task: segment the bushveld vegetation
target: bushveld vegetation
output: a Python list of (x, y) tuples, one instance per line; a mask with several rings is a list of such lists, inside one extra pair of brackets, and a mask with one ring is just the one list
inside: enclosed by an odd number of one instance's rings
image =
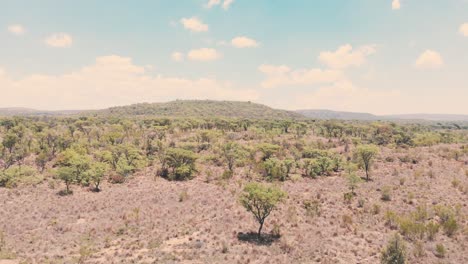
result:
[[(394, 237), (380, 256), (383, 263), (404, 263), (405, 259), (414, 258), (409, 249), (418, 243), (419, 251), (426, 251), (439, 258), (450, 256), (444, 247), (434, 244), (440, 236), (466, 245), (466, 207), (459, 208), (447, 202), (428, 205), (415, 204), (415, 194), (405, 192), (407, 185), (421, 184), (418, 188), (425, 188), (432, 179), (444, 176), (425, 169), (404, 178), (397, 175), (403, 170), (409, 170), (424, 163), (427, 168), (431, 168), (433, 160), (423, 160), (414, 149), (421, 148), (431, 152), (437, 151), (439, 158), (458, 162), (461, 175), (447, 179), (456, 190), (466, 195), (468, 190), (466, 183), (468, 146), (468, 131), (459, 125), (447, 124), (405, 124), (389, 122), (322, 121), (303, 119), (280, 119), (178, 118), (124, 117), (91, 115), (84, 117), (13, 117), (0, 119), (0, 185), (1, 191), (19, 189), (25, 186), (38, 186), (45, 182), (63, 199), (74, 199), (74, 190), (90, 189), (89, 196), (105, 193), (115, 184), (126, 184), (143, 173), (153, 179), (161, 178), (173, 185), (201, 178), (204, 184), (214, 184), (222, 187), (233, 186), (227, 196), (252, 214), (260, 226), (257, 232), (259, 240), (266, 218), (271, 219), (273, 233), (280, 235), (280, 225), (274, 225), (278, 218), (273, 209), (285, 216), (291, 225), (298, 224), (297, 215), (304, 210), (306, 218), (319, 218), (328, 209), (322, 205), (326, 190), (292, 205), (286, 201), (299, 195), (289, 188), (281, 188), (293, 184), (312, 185), (336, 177), (344, 179), (344, 188), (340, 189), (341, 195), (334, 203), (343, 203), (353, 211), (334, 216), (343, 220), (343, 228), (355, 232), (366, 227), (358, 227), (356, 221), (363, 217), (381, 220), (391, 230), (402, 234)], [(125, 216), (125, 225), (117, 234), (127, 234), (132, 221), (139, 221), (139, 209)], [(192, 189), (182, 188), (175, 191), (181, 205), (190, 202)], [(404, 201), (413, 207), (396, 212), (391, 204)], [(380, 192), (378, 199), (369, 200), (369, 188), (363, 186), (372, 186)], [(396, 178), (395, 184), (382, 184), (380, 177)], [(391, 171), (381, 172), (381, 166), (398, 163)], [(288, 241), (280, 241), (282, 250), (292, 250)], [(222, 242), (224, 255), (230, 253), (229, 243)], [(387, 240), (373, 241), (382, 248)], [(420, 241), (428, 243), (425, 250)], [(254, 222), (246, 221), (253, 228)], [(111, 111), (124, 111), (117, 108)]]

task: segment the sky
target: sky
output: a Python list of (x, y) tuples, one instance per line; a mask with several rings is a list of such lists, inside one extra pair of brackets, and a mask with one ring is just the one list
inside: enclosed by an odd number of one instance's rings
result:
[(145, 102), (163, 102), (178, 99), (204, 99), (252, 101), (283, 109), (324, 109), (385, 114), (423, 113), (468, 114), (468, 0), (190, 0), (79, 0), (0, 0), (0, 107), (25, 107), (43, 110), (94, 109)]

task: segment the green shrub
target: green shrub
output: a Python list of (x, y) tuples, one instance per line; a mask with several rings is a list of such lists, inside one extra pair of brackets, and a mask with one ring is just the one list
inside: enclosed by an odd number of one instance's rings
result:
[(195, 163), (197, 156), (191, 151), (183, 149), (175, 148), (169, 148), (166, 152), (165, 158), (164, 158), (167, 168), (163, 168), (162, 176), (170, 180), (174, 180), (179, 181), (187, 180), (192, 178), (194, 172), (196, 172)]
[(439, 258), (444, 258), (446, 255), (446, 250), (443, 244), (437, 244), (436, 247), (436, 251), (435, 255)]
[(406, 263), (406, 246), (402, 238), (397, 234), (394, 235), (394, 236), (389, 242), (386, 248), (382, 251), (381, 262), (383, 264), (402, 264)]

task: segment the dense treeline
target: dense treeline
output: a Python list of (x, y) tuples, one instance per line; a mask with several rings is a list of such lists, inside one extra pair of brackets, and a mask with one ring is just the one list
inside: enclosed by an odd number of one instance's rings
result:
[(0, 167), (0, 186), (12, 187), (25, 182), (33, 183), (42, 181), (45, 174), (61, 179), (66, 185), (66, 193), (70, 193), (72, 184), (92, 186), (94, 191), (99, 191), (100, 183), (105, 179), (115, 183), (121, 183), (141, 168), (154, 166), (157, 170), (157, 175), (172, 180), (185, 180), (191, 178), (203, 169), (210, 166), (223, 168), (222, 177), (231, 178), (238, 168), (242, 168), (246, 177), (261, 176), (266, 180), (287, 180), (293, 173), (311, 177), (330, 175), (343, 169), (349, 161), (359, 162), (358, 157), (347, 154), (353, 146), (369, 144), (397, 148), (408, 148), (414, 146), (429, 146), (441, 143), (467, 143), (467, 130), (459, 125), (429, 124), (399, 124), (387, 122), (352, 122), (303, 120), (299, 121), (285, 120), (218, 119), (172, 118), (116, 118), (83, 117), (77, 118), (27, 117), (0, 118), (0, 138), (1, 146)]

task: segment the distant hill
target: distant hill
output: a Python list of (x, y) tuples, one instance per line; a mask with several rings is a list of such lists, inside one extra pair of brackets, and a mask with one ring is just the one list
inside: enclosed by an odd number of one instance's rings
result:
[(349, 120), (375, 120), (382, 119), (382, 117), (378, 117), (378, 116), (367, 113), (348, 112), (344, 112), (327, 110), (297, 110), (296, 112), (308, 118), (319, 119), (326, 119)]
[(52, 111), (39, 110), (27, 108), (16, 107), (12, 107), (10, 108), (0, 108), (0, 116), (61, 116), (72, 115), (82, 113), (86, 111), (74, 110)]
[(213, 117), (236, 118), (269, 119), (287, 119), (304, 118), (300, 114), (290, 111), (274, 109), (264, 105), (250, 102), (228, 101), (198, 100), (179, 100), (163, 103), (144, 103), (125, 106), (114, 107), (107, 109), (94, 112), (99, 115), (126, 116), (148, 116), (171, 117), (191, 117), (206, 118)]
[(377, 120), (409, 120), (442, 121), (468, 121), (468, 115), (461, 115), (439, 114), (414, 114), (392, 115), (375, 115), (368, 113), (346, 112), (335, 111), (329, 110), (297, 110), (296, 112), (308, 118), (319, 119), (326, 119), (349, 120), (370, 120), (368, 121)]
[(468, 121), (468, 115), (462, 115), (442, 114), (404, 114), (402, 115), (392, 115), (386, 116), (387, 118), (392, 119), (417, 120), (421, 120), (438, 121)]

